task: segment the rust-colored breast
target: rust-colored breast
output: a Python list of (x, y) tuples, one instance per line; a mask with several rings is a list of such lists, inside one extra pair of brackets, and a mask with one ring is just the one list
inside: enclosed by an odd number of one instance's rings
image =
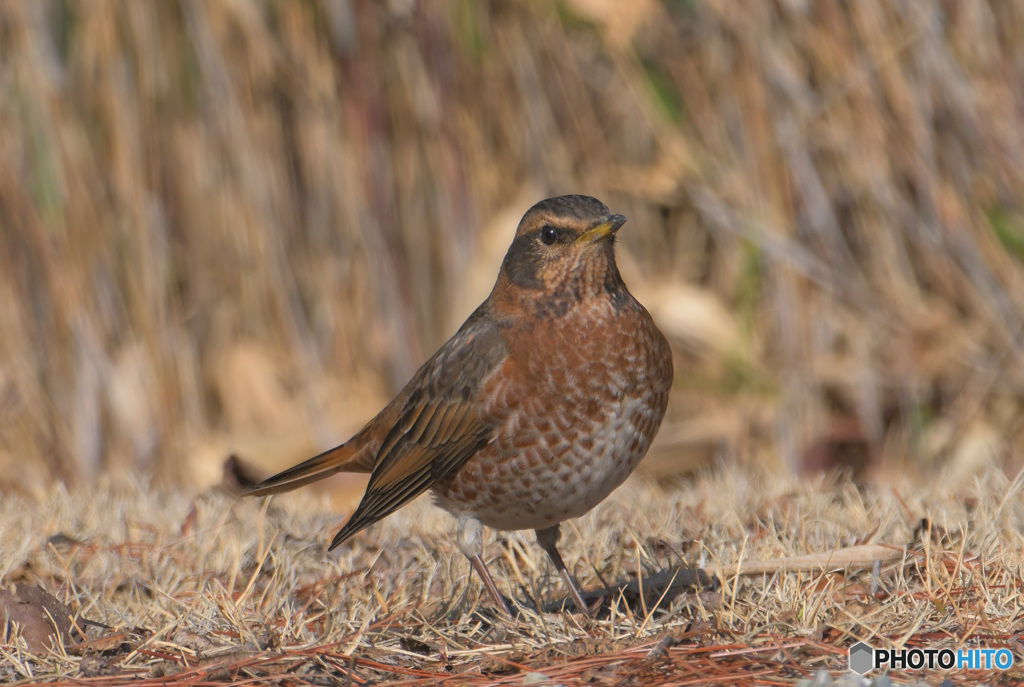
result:
[(588, 512), (626, 479), (646, 453), (663, 419), (672, 378), (671, 354), (667, 342), (642, 306), (623, 289), (625, 295), (614, 301), (607, 298), (578, 302), (561, 316), (526, 319), (502, 330), (510, 356), (482, 385), (478, 399), (484, 421), (496, 427), (493, 440), (467, 460), (460, 469), (433, 486), (436, 503), (456, 516), (468, 515), (495, 529), (542, 529)]

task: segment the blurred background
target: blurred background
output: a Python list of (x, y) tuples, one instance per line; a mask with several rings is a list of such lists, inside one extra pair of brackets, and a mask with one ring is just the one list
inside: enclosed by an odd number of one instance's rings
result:
[(593, 195), (629, 218), (618, 247), (624, 278), (673, 342), (677, 374), (668, 418), (643, 470), (665, 480), (719, 460), (799, 473), (842, 468), (871, 480), (906, 472), (960, 483), (981, 469), (1019, 470), (1024, 351), (1024, 3), (887, 0), (664, 1), (566, 0), (543, 2), (352, 0), (173, 2), (0, 1), (0, 488), (43, 493), (57, 481), (84, 486), (102, 474), (141, 475), (196, 490), (219, 482), (229, 454), (269, 473), (341, 442), (377, 412), (488, 293), (521, 214), (542, 197), (575, 192)]

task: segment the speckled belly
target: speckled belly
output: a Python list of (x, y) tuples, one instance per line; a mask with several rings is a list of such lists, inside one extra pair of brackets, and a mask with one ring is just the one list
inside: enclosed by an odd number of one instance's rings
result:
[(433, 486), (435, 503), (457, 517), (471, 516), (490, 527), (503, 530), (543, 529), (584, 514), (603, 500), (631, 474), (648, 450), (664, 416), (671, 379), (671, 361), (667, 344), (658, 332), (636, 339), (636, 328), (618, 327), (604, 331), (630, 332), (633, 336), (617, 340), (589, 331), (589, 338), (560, 341), (557, 332), (550, 335), (553, 345), (548, 357), (535, 353), (509, 365), (519, 365), (491, 390), (484, 404), (498, 428), (493, 440), (465, 462), (460, 469)]
[[(631, 474), (646, 453), (654, 433), (650, 429), (656, 414), (650, 404), (636, 398), (605, 405), (597, 416), (588, 418), (566, 416), (557, 420), (551, 417), (521, 427), (519, 436), (490, 444), (467, 461), (457, 473), (434, 487), (435, 503), (456, 516), (470, 515), (490, 527), (503, 530), (542, 529), (584, 514), (603, 500)], [(520, 445), (510, 451), (509, 444)]]

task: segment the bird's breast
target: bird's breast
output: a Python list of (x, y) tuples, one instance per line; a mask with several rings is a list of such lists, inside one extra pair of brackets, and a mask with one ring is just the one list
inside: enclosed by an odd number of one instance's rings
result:
[(480, 408), (495, 430), (492, 441), (466, 462), (460, 470), (434, 487), (437, 504), (457, 515), (471, 515), (487, 525), (501, 529), (545, 528), (589, 511), (627, 478), (645, 455), (664, 415), (671, 378), (671, 358), (666, 341), (643, 308), (634, 301), (625, 308), (607, 301), (590, 305), (583, 303), (556, 318), (544, 318), (504, 331), (510, 355), (481, 388)]

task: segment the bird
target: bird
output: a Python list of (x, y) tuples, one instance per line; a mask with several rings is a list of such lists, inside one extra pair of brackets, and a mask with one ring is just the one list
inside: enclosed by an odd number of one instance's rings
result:
[(614, 246), (618, 231), (627, 220), (593, 197), (569, 194), (539, 201), (523, 215), (489, 296), (442, 347), (423, 364), (397, 396), (347, 442), (262, 481), (247, 493), (256, 497), (295, 489), (341, 471), (371, 474), (362, 501), (330, 543), (330, 551), (429, 489), (436, 504), (457, 519), (457, 543), (500, 611), (512, 615), (482, 559), (482, 526), (504, 531), (534, 529), (539, 546), (546, 552), (581, 613), (590, 611), (558, 550), (561, 522), (583, 515), (601, 502), (633, 472), (648, 450), (664, 418), (674, 374), (671, 347), (649, 313), (628, 290), (616, 265)]

